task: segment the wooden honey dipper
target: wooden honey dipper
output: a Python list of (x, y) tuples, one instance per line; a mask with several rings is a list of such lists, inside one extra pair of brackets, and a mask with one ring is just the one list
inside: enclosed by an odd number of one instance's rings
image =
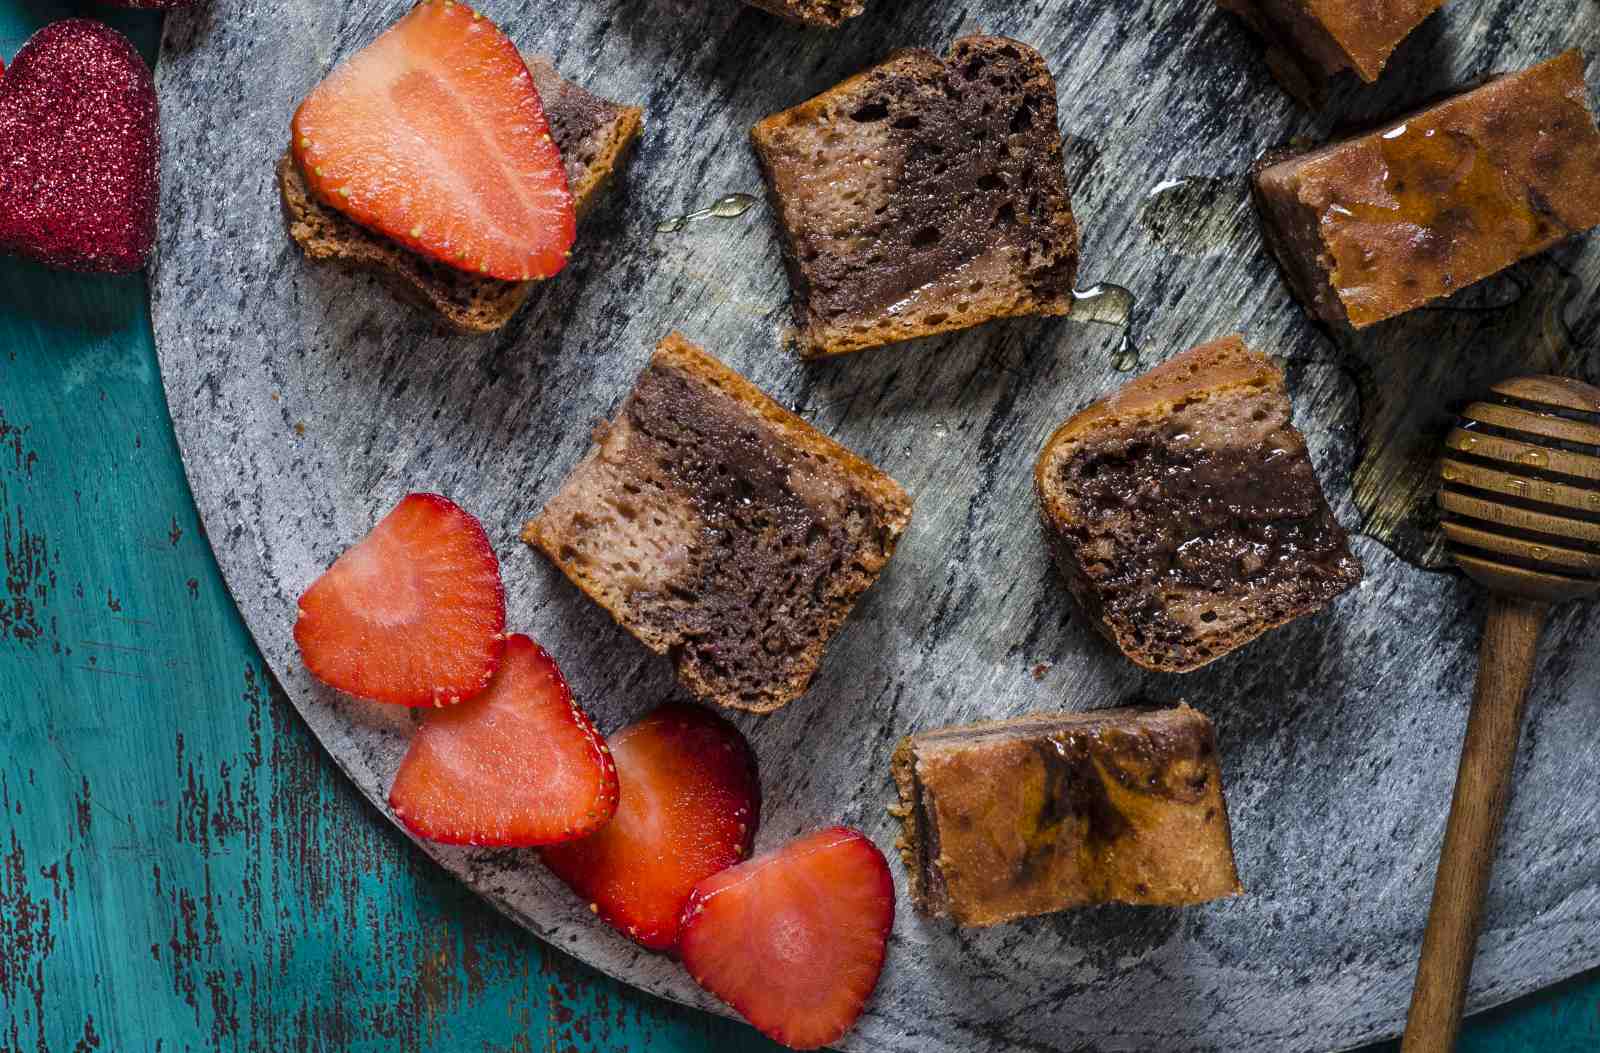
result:
[(1540, 376), (1510, 380), (1494, 386), (1488, 399), (1471, 405), (1448, 437), (1440, 468), (1443, 530), (1461, 570), (1493, 592), (1481, 646), (1478, 676), (1403, 1042), (1402, 1053), (1449, 1053), (1458, 1033), (1498, 835), (1507, 804), (1525, 704), (1535, 665), (1538, 643), (1552, 605), (1600, 593), (1600, 389), (1565, 377)]

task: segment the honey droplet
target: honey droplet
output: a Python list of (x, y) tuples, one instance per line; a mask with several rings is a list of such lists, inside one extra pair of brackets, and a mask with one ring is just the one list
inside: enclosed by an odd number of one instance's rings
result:
[(1587, 503), (1590, 509), (1600, 510), (1600, 493), (1591, 493), (1587, 499)]
[(734, 218), (740, 216), (754, 205), (757, 199), (752, 195), (745, 193), (733, 193), (724, 196), (715, 201), (706, 211), (708, 216), (720, 218)]
[(1535, 449), (1528, 449), (1520, 455), (1518, 459), (1521, 463), (1534, 467), (1545, 467), (1548, 463), (1548, 456), (1542, 451)]
[(1080, 321), (1116, 326), (1122, 329), (1121, 339), (1110, 360), (1113, 369), (1118, 372), (1132, 372), (1140, 366), (1140, 349), (1134, 335), (1134, 312), (1138, 301), (1133, 293), (1122, 286), (1101, 282), (1081, 290), (1074, 289), (1071, 317)]
[(1477, 445), (1477, 439), (1475, 436), (1467, 435), (1461, 438), (1458, 444), (1459, 448), (1466, 450), (1470, 450)]
[(1128, 326), (1136, 305), (1136, 299), (1133, 293), (1124, 287), (1109, 283), (1097, 283), (1086, 289), (1073, 290), (1072, 317), (1076, 320), (1118, 326)]
[(1236, 232), (1237, 217), (1245, 201), (1246, 181), (1202, 176), (1188, 176), (1159, 182), (1146, 196), (1137, 218), (1151, 240), (1168, 251), (1191, 257), (1209, 256), (1225, 246)]
[(1507, 483), (1507, 488), (1510, 492), (1519, 496), (1526, 496), (1528, 489), (1528, 484), (1525, 480), (1517, 479), (1512, 479)]
[(1442, 478), (1447, 482), (1453, 482), (1458, 480), (1462, 477), (1460, 471), (1452, 465), (1447, 463), (1443, 467), (1441, 471)]
[(1534, 545), (1529, 548), (1528, 553), (1529, 557), (1533, 559), (1540, 560), (1544, 559), (1548, 554), (1548, 550), (1542, 546)]

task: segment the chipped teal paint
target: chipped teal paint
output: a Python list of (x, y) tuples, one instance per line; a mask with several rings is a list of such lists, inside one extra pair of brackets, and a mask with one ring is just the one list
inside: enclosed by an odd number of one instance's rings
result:
[[(673, 1007), (607, 980), (506, 924), (419, 854), (352, 791), (271, 685), (219, 579), (192, 509), (158, 382), (142, 279), (73, 277), (0, 260), (0, 752), (0, 1053), (220, 1050), (582, 1053), (630, 1049), (666, 1053), (771, 1050), (744, 1027)], [(1462, 1050), (1572, 1053), (1600, 1049), (1600, 976), (1591, 976), (1472, 1022)], [(54, 4), (0, 0), (0, 55), (11, 56), (32, 28), (75, 11)], [(107, 15), (152, 54), (159, 24), (152, 16)]]

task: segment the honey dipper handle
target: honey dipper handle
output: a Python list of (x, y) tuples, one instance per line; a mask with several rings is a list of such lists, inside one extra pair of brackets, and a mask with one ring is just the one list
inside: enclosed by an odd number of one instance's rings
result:
[(1477, 682), (1434, 887), (1418, 971), (1401, 1053), (1450, 1053), (1458, 1032), (1482, 918), (1485, 894), (1510, 791), (1523, 714), (1535, 664), (1538, 643), (1550, 608), (1546, 604), (1504, 595), (1493, 596), (1481, 647)]

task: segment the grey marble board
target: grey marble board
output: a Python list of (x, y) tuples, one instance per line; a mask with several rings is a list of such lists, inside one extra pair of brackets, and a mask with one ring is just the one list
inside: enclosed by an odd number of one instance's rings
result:
[[(379, 808), (412, 724), (409, 712), (340, 699), (307, 678), (290, 638), (297, 595), (406, 491), (443, 491), (482, 518), (504, 562), (512, 625), (545, 643), (603, 729), (613, 729), (675, 693), (668, 663), (647, 654), (516, 537), (554, 491), (663, 334), (677, 328), (898, 478), (917, 499), (916, 516), (889, 570), (840, 634), (808, 697), (769, 717), (735, 717), (759, 753), (766, 804), (759, 847), (836, 820), (858, 825), (892, 852), (888, 755), (899, 736), (918, 729), (1039, 709), (1100, 707), (1138, 696), (1188, 700), (1217, 719), (1245, 897), (1195, 910), (1096, 908), (970, 933), (916, 917), (894, 860), (901, 908), (882, 985), (844, 1049), (928, 1053), (1016, 1050), (1328, 1050), (1395, 1033), (1403, 1017), (1465, 719), (1484, 598), (1439, 563), (1427, 529), (1428, 464), (1453, 402), (1503, 375), (1534, 370), (1600, 373), (1600, 238), (1572, 243), (1435, 309), (1346, 338), (1309, 325), (1266, 259), (1244, 198), (1243, 170), (1266, 147), (1397, 111), (1469, 78), (1600, 40), (1600, 6), (1589, 0), (1454, 0), (1402, 48), (1380, 87), (1338, 90), (1326, 115), (1300, 113), (1267, 77), (1255, 41), (1208, 0), (885, 0), (837, 34), (795, 29), (732, 0), (485, 0), (484, 7), (528, 52), (551, 52), (565, 76), (647, 111), (642, 150), (610, 199), (583, 225), (574, 262), (495, 337), (444, 335), (369, 279), (307, 262), (285, 237), (272, 174), (294, 105), (335, 63), (401, 14), (407, 1), (217, 0), (169, 16), (159, 74), (164, 144), (154, 323), (171, 411), (204, 523), (239, 606), (274, 671), (333, 757)], [(1030, 494), (1030, 468), (1043, 439), (1068, 413), (1118, 385), (1116, 328), (1067, 320), (1021, 320), (813, 365), (783, 352), (787, 288), (767, 208), (658, 236), (655, 222), (761, 183), (745, 132), (758, 117), (809, 97), (903, 45), (936, 47), (980, 27), (1039, 47), (1057, 75), (1075, 208), (1084, 232), (1082, 278), (1131, 288), (1145, 365), (1234, 329), (1287, 362), (1300, 422), (1342, 520), (1357, 528), (1368, 581), (1334, 607), (1187, 678), (1143, 674), (1111, 652), (1076, 615), (1048, 562)], [(1563, 609), (1548, 632), (1470, 1001), (1482, 1008), (1600, 963), (1600, 613)], [(601, 925), (527, 853), (427, 848), (439, 861), (522, 925), (610, 974), (673, 999), (721, 1012), (673, 962), (643, 952)]]

